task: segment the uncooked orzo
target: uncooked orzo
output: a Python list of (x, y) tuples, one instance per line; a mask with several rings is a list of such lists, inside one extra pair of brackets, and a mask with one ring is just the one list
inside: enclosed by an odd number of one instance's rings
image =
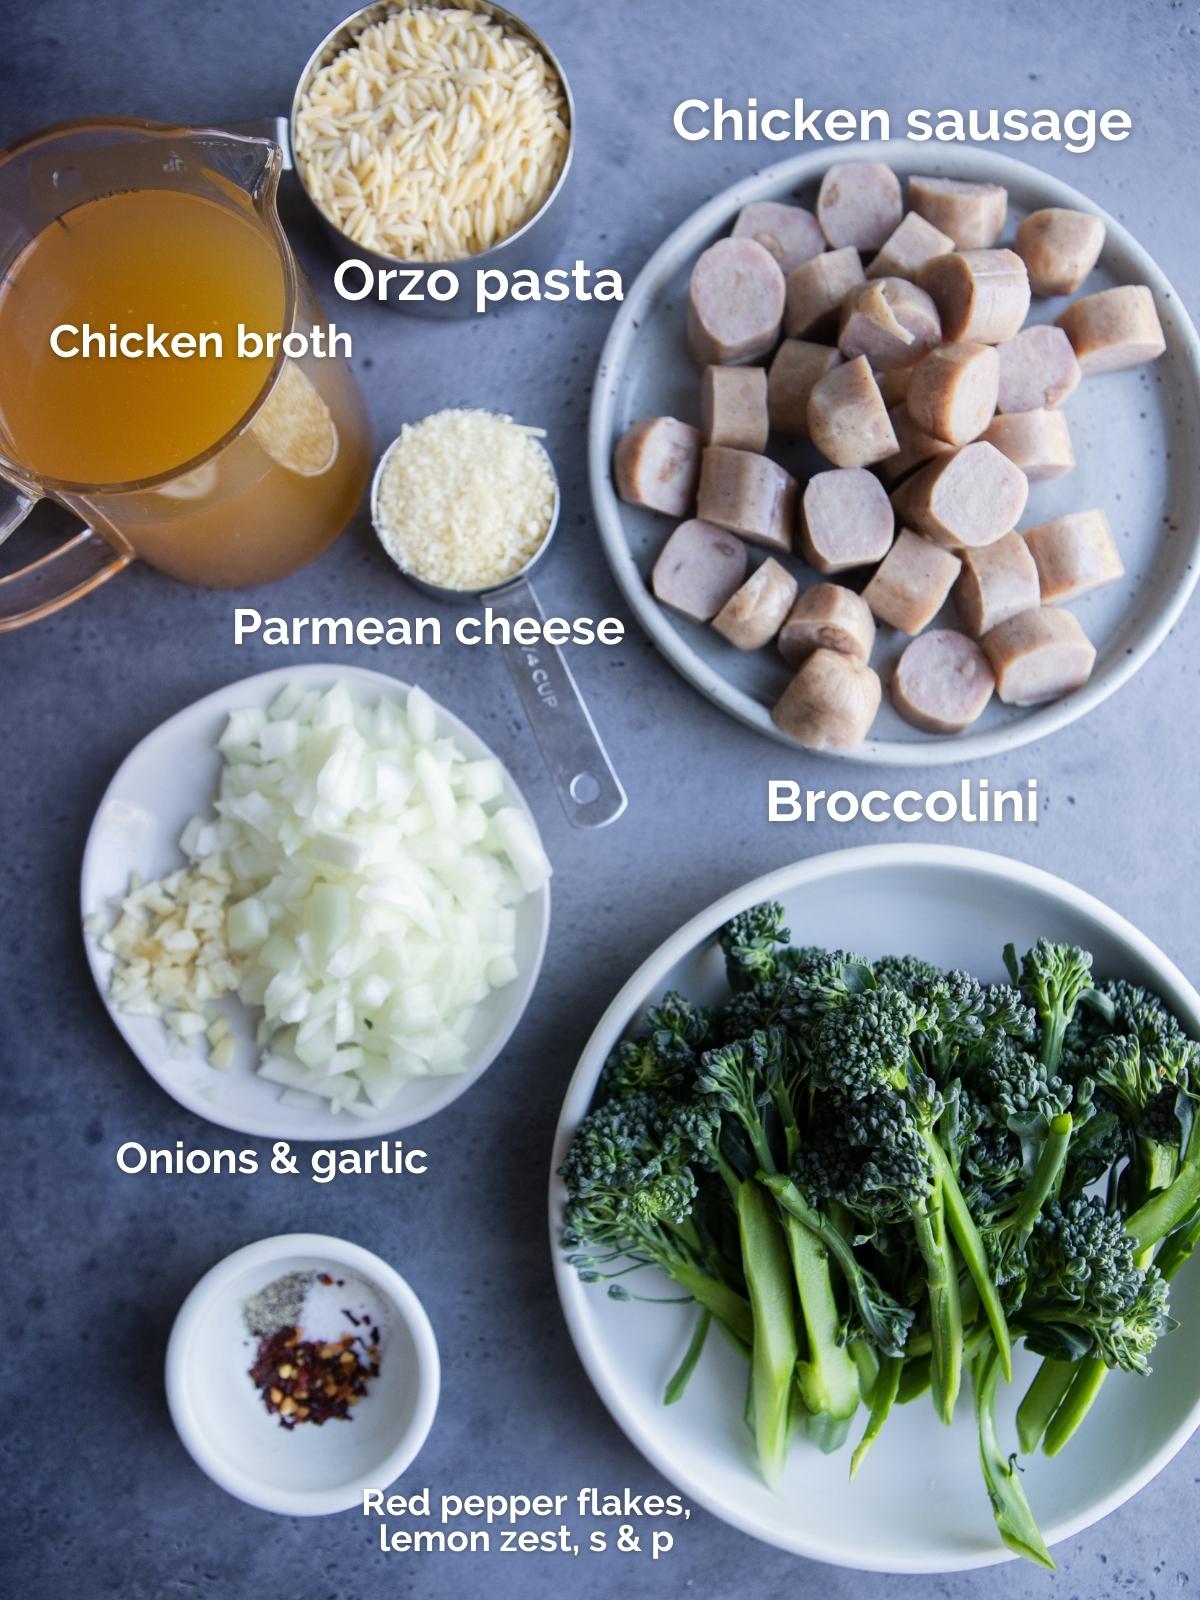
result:
[(296, 153), (299, 169), (313, 199), (330, 221), (363, 247), (413, 262), (453, 261), (481, 254), (521, 228), (540, 208), (558, 180), (569, 146), (568, 107), (559, 76), (535, 45), (482, 14), (465, 9), (401, 8), (364, 30), (354, 43), (313, 75), (296, 115)]

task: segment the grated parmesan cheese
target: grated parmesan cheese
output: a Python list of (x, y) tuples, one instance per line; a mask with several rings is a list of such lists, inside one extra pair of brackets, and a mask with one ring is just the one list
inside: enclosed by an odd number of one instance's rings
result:
[(381, 543), (404, 572), (442, 589), (473, 592), (493, 588), (513, 578), (535, 557), (550, 532), (557, 505), (557, 485), (550, 458), (540, 441), (544, 431), (523, 426), (506, 416), (476, 409), (453, 409), (436, 413), (415, 424), (406, 425), (385, 455), (373, 497), (373, 515)]

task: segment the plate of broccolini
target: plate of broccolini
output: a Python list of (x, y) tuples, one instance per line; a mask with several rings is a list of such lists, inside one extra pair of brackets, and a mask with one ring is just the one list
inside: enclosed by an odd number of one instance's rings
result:
[(1051, 1547), (1117, 1508), (1164, 1467), (1200, 1422), (1200, 1138), (1200, 996), (1164, 955), (1118, 914), (1060, 879), (1003, 857), (958, 848), (896, 845), (841, 851), (794, 864), (732, 893), (694, 918), (643, 964), (601, 1018), (569, 1086), (556, 1138), (550, 1205), (558, 1287), (573, 1340), (599, 1395), (636, 1447), (689, 1497), (740, 1529), (794, 1553), (854, 1568), (912, 1573), (963, 1570), (1018, 1556), (1052, 1568)]

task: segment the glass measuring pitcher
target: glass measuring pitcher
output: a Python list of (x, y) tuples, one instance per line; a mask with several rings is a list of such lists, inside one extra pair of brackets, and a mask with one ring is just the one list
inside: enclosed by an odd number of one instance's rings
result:
[[(91, 119), (52, 127), (0, 152), (0, 542), (8, 538), (42, 497), (55, 500), (85, 522), (79, 534), (0, 580), (0, 632), (33, 621), (84, 595), (137, 558), (184, 582), (221, 587), (253, 585), (285, 576), (318, 555), (340, 534), (362, 496), (369, 468), (369, 432), (361, 396), (346, 361), (329, 353), (326, 323), (279, 224), (275, 196), (283, 158), (270, 140), (121, 119)], [(284, 354), (278, 335), (304, 335), (304, 353)]]

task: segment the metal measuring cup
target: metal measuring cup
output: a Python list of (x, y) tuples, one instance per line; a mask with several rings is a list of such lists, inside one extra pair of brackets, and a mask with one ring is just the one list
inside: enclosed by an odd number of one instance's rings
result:
[[(560, 647), (541, 640), (531, 647), (510, 640), (495, 647), (501, 651), (566, 817), (574, 826), (595, 829), (615, 821), (626, 808), (627, 798)], [(478, 589), (448, 589), (429, 582), (396, 562), (381, 533), (380, 485), (398, 438), (382, 453), (371, 484), (370, 516), (381, 545), (413, 588), (447, 604), (464, 608), (482, 603), (511, 624), (520, 616), (531, 616), (544, 623), (545, 617), (529, 579), (546, 555), (558, 526), (561, 496), (557, 473), (548, 451), (546, 455), (554, 480), (554, 504), (548, 528), (535, 554), (513, 576), (497, 586)]]

